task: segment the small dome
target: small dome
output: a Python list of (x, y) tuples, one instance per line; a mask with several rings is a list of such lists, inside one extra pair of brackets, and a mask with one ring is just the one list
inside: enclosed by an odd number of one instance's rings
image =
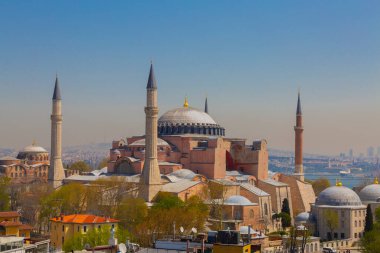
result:
[(226, 205), (240, 205), (244, 206), (248, 205), (252, 205), (255, 204), (251, 202), (251, 201), (244, 197), (239, 195), (234, 195), (230, 197), (223, 203)]
[(307, 212), (303, 212), (299, 214), (295, 217), (295, 222), (298, 223), (305, 223), (309, 220), (310, 216), (310, 213)]
[(196, 175), (193, 171), (186, 169), (181, 169), (176, 171), (175, 171), (171, 173), (170, 172), (170, 176), (174, 176), (178, 178), (189, 179), (193, 179), (197, 174)]
[(19, 152), (26, 153), (47, 153), (48, 151), (42, 147), (34, 145), (31, 145), (24, 148), (24, 149)]
[(358, 206), (362, 205), (362, 203), (358, 195), (352, 190), (344, 186), (331, 186), (320, 193), (317, 199), (315, 204), (318, 205), (339, 206)]
[(362, 201), (369, 202), (380, 202), (380, 185), (378, 184), (373, 184), (365, 186), (359, 193), (359, 196)]

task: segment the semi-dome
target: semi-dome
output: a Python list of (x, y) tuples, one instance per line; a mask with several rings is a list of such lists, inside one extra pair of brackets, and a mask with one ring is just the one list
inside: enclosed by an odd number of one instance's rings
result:
[[(129, 146), (145, 146), (145, 138), (142, 138), (142, 139), (132, 142), (134, 143), (129, 144)], [(160, 138), (158, 138), (157, 141), (157, 145), (160, 146), (170, 146), (166, 141)]]
[(380, 202), (380, 185), (378, 184), (372, 184), (366, 186), (359, 192), (359, 196), (361, 200), (361, 201), (368, 202)]
[(319, 194), (315, 204), (318, 205), (339, 206), (359, 206), (363, 205), (358, 195), (352, 190), (344, 186), (332, 186), (324, 190)]
[(166, 112), (159, 118), (158, 123), (158, 131), (159, 135), (193, 134), (210, 135), (220, 136), (224, 136), (225, 132), (224, 128), (217, 124), (211, 116), (207, 113), (198, 109), (190, 107), (186, 104), (182, 107), (173, 109)]
[(226, 205), (239, 205), (243, 206), (250, 205), (255, 205), (251, 201), (244, 197), (239, 195), (234, 195), (230, 197), (226, 199), (227, 200), (223, 203)]

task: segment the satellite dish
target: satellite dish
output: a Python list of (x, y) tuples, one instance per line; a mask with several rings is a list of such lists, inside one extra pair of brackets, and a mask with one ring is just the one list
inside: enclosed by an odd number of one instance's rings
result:
[(193, 233), (197, 233), (197, 229), (193, 227), (192, 229), (191, 229)]
[(181, 225), (180, 230), (180, 232), (183, 233), (184, 231), (184, 229)]
[(126, 253), (127, 251), (126, 245), (124, 243), (120, 243), (118, 246), (119, 249), (121, 253)]

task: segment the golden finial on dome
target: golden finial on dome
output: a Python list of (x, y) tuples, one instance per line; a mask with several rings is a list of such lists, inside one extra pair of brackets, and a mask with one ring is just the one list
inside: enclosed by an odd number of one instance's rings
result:
[(188, 108), (188, 106), (189, 106), (187, 97), (185, 97), (185, 101), (184, 102), (183, 107)]
[(340, 180), (336, 179), (336, 186), (343, 186), (342, 182)]
[(375, 177), (373, 184), (374, 183), (375, 184), (379, 184), (378, 177)]

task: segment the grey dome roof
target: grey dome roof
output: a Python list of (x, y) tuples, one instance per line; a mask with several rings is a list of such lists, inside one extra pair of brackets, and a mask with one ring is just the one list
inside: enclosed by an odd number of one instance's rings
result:
[[(141, 139), (136, 141), (128, 145), (131, 146), (145, 146), (145, 138), (143, 138)], [(160, 138), (157, 138), (157, 145), (160, 146), (169, 146), (169, 144), (164, 140)]]
[(42, 147), (34, 145), (31, 145), (24, 148), (24, 149), (19, 152), (21, 153), (47, 153), (48, 151)]
[(186, 169), (181, 169), (176, 171), (175, 171), (171, 173), (170, 172), (170, 176), (175, 176), (179, 178), (188, 179), (193, 179), (197, 174), (196, 175), (193, 171)]
[(315, 204), (318, 205), (339, 206), (359, 206), (363, 205), (358, 195), (352, 190), (344, 186), (332, 186), (324, 190), (319, 194)]
[(362, 201), (369, 202), (380, 202), (380, 185), (378, 184), (373, 184), (365, 186), (359, 193), (359, 196)]
[(250, 205), (255, 205), (251, 201), (244, 197), (239, 195), (234, 195), (230, 197), (223, 203), (226, 205), (243, 205), (241, 206)]
[(217, 125), (217, 124), (212, 118), (210, 115), (202, 111), (195, 108), (189, 107), (179, 107), (181, 108), (176, 108), (168, 111), (161, 116), (158, 121), (158, 125), (169, 125), (194, 124)]
[(310, 213), (306, 212), (303, 212), (299, 214), (295, 217), (295, 222), (298, 223), (304, 223), (308, 221), (310, 217)]

